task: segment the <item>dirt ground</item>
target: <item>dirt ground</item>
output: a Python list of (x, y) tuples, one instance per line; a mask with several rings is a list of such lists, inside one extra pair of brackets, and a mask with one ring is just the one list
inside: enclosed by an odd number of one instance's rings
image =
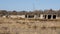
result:
[(41, 20), (36, 20), (24, 19), (19, 19), (15, 18), (17, 19), (7, 18), (0, 18), (0, 34), (60, 34), (60, 21), (55, 21), (57, 20), (52, 21), (51, 19), (51, 21), (43, 20), (45, 21)]

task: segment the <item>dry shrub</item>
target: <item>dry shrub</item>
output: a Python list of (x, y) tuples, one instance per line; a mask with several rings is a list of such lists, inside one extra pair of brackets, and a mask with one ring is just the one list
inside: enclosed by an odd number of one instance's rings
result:
[(21, 22), (16, 21), (16, 23), (22, 24), (21, 23)]
[(56, 27), (49, 27), (53, 30), (56, 30)]
[(5, 32), (1, 33), (0, 31), (0, 34), (2, 34), (11, 34), (7, 32), (7, 33), (6, 32), (4, 33)]
[(16, 34), (19, 34), (17, 31)]
[(3, 30), (8, 30), (8, 27), (2, 27)]
[(32, 27), (35, 29), (38, 27), (36, 25)]
[(18, 18), (18, 20), (25, 20), (25, 18)]
[(8, 22), (10, 24), (13, 22)]
[(46, 27), (44, 26), (42, 27), (40, 28), (42, 29), (46, 29)]
[(8, 32), (3, 32), (5, 33), (1, 33), (4, 34), (11, 34)]
[(28, 26), (28, 28), (31, 28), (31, 26)]
[(15, 22), (21, 24), (26, 24), (26, 22), (17, 22), (19, 21)]
[(34, 22), (29, 22), (32, 23), (36, 23)]
[(21, 22), (21, 24), (26, 24), (26, 22)]
[(4, 23), (0, 21), (0, 24)]
[(10, 34), (10, 30), (9, 32), (8, 27), (1, 27), (1, 31), (0, 34)]
[(27, 25), (29, 29), (30, 27), (31, 29), (31, 25)]

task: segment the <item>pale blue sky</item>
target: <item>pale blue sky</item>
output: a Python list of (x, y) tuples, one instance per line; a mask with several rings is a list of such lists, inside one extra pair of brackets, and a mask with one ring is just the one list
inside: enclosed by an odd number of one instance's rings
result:
[[(27, 10), (36, 10), (34, 9), (38, 10), (43, 9), (41, 10), (48, 9), (57, 9), (55, 10), (60, 9), (60, 0), (0, 0), (0, 10), (17, 10), (18, 11), (25, 10), (29, 11)], [(34, 7), (33, 8), (33, 6), (34, 6)]]

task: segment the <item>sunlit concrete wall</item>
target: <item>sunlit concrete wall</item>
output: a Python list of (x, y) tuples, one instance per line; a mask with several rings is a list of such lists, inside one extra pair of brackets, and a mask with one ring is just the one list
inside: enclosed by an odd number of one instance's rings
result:
[(25, 15), (10, 15), (7, 17), (16, 18), (25, 18)]
[(44, 19), (43, 15), (44, 16), (45, 15), (41, 14), (40, 17), (40, 19)]

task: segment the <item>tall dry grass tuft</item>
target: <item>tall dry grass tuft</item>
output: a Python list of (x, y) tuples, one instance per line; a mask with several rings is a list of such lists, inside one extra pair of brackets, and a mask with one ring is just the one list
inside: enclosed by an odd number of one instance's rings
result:
[(33, 26), (34, 29), (38, 29), (37, 28), (36, 24), (35, 26)]

